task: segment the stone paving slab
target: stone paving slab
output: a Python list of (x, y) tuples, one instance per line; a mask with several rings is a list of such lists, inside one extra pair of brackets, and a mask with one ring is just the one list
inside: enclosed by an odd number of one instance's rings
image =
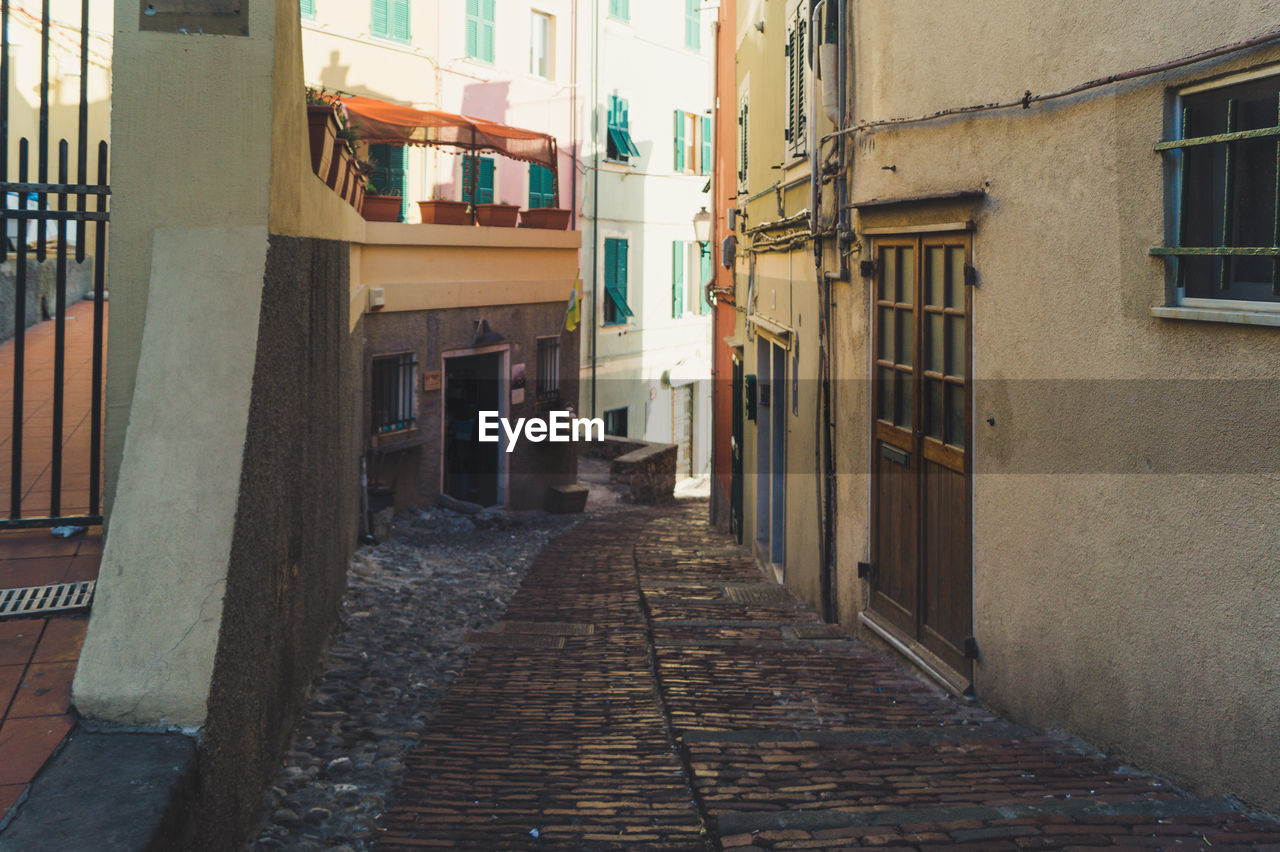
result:
[[(1197, 800), (1062, 735), (1008, 724), (976, 704), (958, 702), (853, 640), (835, 638), (810, 608), (749, 589), (734, 603), (725, 590), (765, 582), (741, 549), (705, 524), (705, 503), (594, 518), (546, 547), (511, 603), (502, 636), (543, 632), (564, 639), (563, 648), (549, 649), (530, 643), (480, 647), (408, 761), (405, 781), (382, 822), (382, 848), (603, 849), (624, 846), (648, 849), (1060, 849), (1089, 847), (1280, 850), (1280, 825), (1264, 815), (1246, 814), (1230, 799)], [(592, 632), (564, 630), (562, 624), (591, 624)]]

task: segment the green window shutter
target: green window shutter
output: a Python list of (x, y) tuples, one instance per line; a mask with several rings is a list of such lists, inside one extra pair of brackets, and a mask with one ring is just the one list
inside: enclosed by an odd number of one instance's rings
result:
[(618, 241), (611, 238), (605, 238), (605, 279), (606, 287), (609, 288), (616, 286), (617, 245)]
[(685, 159), (685, 146), (686, 142), (685, 131), (685, 114), (677, 109), (674, 114), (674, 143), (675, 147), (674, 162), (674, 170), (679, 173), (686, 169)]
[(620, 309), (624, 316), (629, 317), (633, 315), (626, 302), (628, 279), (628, 241), (621, 238), (618, 242), (616, 283), (615, 288), (621, 299)]
[(677, 240), (672, 243), (673, 276), (672, 281), (672, 318), (680, 318), (684, 312), (684, 291), (685, 247), (682, 241)]
[(628, 100), (621, 98), (617, 98), (617, 114), (618, 126), (625, 130), (629, 130), (629, 104)]
[(617, 127), (617, 95), (610, 95), (608, 100), (607, 119), (607, 127), (612, 128)]
[(711, 170), (712, 154), (712, 128), (711, 117), (704, 115), (701, 119), (701, 150), (700, 173), (704, 175), (710, 174)]
[(371, 35), (384, 38), (388, 37), (389, 32), (388, 25), (389, 16), (388, 5), (389, 0), (371, 0)]
[(465, 53), (468, 58), (479, 58), (479, 0), (466, 0), (465, 33)]
[(626, 318), (634, 316), (626, 301), (627, 289), (627, 255), (628, 245), (627, 240), (618, 238), (605, 238), (605, 259), (606, 303), (604, 307), (604, 319), (607, 324), (616, 324), (625, 322)]
[(308, 19), (313, 19), (315, 16), (315, 5), (314, 0), (300, 0), (300, 12), (302, 17)]
[(701, 273), (698, 288), (699, 292), (700, 314), (704, 315), (710, 312), (711, 307), (706, 297), (705, 283), (712, 278), (712, 263), (709, 244), (700, 247)]
[(481, 157), (479, 160), (480, 166), (478, 186), (478, 203), (494, 203), (494, 195), (495, 160), (491, 157)]
[(610, 0), (609, 9), (609, 15), (614, 18), (625, 21), (629, 20), (628, 0)]
[(532, 209), (544, 207), (550, 207), (554, 205), (553, 178), (551, 170), (538, 164), (529, 164), (529, 200), (528, 207)]
[(479, 0), (480, 4), (479, 47), (479, 58), (490, 63), (494, 62), (495, 0)]
[(700, 49), (700, 13), (699, 8), (700, 0), (686, 0), (685, 21), (685, 44), (688, 49)]
[(390, 38), (406, 43), (410, 41), (409, 0), (390, 0), (389, 13), (388, 33)]

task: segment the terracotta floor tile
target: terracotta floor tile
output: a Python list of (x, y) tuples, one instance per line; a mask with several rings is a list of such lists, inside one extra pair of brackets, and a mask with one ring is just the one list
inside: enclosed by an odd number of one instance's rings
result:
[(75, 557), (68, 556), (0, 560), (0, 588), (16, 588), (49, 584), (62, 582), (72, 567)]
[(34, 663), (29, 666), (10, 707), (7, 719), (11, 720), (28, 717), (48, 716), (66, 713), (70, 705), (71, 687), (76, 667), (75, 661), (54, 663)]
[(16, 665), (6, 665), (0, 666), (0, 719), (4, 718), (10, 704), (26, 669), (25, 663)]
[[(19, 558), (33, 558), (43, 556), (70, 556), (75, 554), (79, 543), (74, 539), (61, 539), (51, 535), (47, 529), (14, 531), (0, 533), (0, 559)], [(2, 502), (7, 508), (7, 496)]]
[(44, 627), (44, 619), (19, 619), (15, 620), (0, 621), (0, 665), (25, 665), (30, 659)]
[(0, 728), (0, 785), (25, 785), (31, 781), (72, 728), (74, 723), (70, 716), (62, 715), (6, 720)]
[(0, 785), (0, 819), (3, 819), (8, 810), (14, 806), (22, 795), (26, 788), (27, 784), (12, 784), (10, 785)]
[(33, 663), (43, 663), (76, 662), (79, 657), (88, 623), (87, 617), (50, 618), (32, 657)]
[(75, 557), (63, 577), (63, 582), (78, 582), (94, 580), (98, 577), (102, 556), (100, 552)]

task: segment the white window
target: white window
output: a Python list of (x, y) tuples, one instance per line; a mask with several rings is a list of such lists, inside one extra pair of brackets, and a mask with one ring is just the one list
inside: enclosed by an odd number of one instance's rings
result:
[(534, 10), (531, 14), (530, 56), (529, 72), (540, 77), (550, 79), (553, 75), (553, 21), (552, 16)]

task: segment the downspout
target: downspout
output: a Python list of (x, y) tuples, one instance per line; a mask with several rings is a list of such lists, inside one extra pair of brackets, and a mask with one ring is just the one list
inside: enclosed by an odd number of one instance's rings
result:
[(810, 210), (809, 223), (815, 268), (815, 275), (820, 302), (818, 340), (818, 365), (819, 393), (816, 430), (815, 462), (821, 472), (816, 483), (819, 508), (818, 517), (820, 550), (819, 589), (822, 617), (827, 622), (834, 621), (833, 564), (830, 558), (830, 548), (832, 516), (828, 483), (830, 450), (829, 407), (828, 295), (830, 285), (824, 271), (820, 213), (821, 173), (820, 138), (817, 131), (819, 111), (817, 106), (821, 90), (817, 84), (821, 69), (820, 53), (825, 37), (825, 28), (819, 26), (827, 5), (826, 0), (818, 0), (809, 9), (809, 48), (807, 60), (814, 73), (811, 78), (809, 112)]
[(597, 412), (597, 349), (599, 306), (598, 220), (600, 147), (599, 143), (598, 92), (599, 4), (599, 0), (593, 0), (592, 65), (592, 102), (590, 108), (592, 123), (593, 161), (592, 202), (592, 299), (591, 303), (592, 317), (590, 350), (591, 370), (591, 417), (595, 419)]
[(576, 230), (578, 221), (577, 186), (577, 159), (579, 150), (577, 112), (579, 90), (577, 77), (578, 65), (577, 47), (578, 43), (578, 4), (575, 0), (571, 5), (571, 18), (570, 83), (572, 94), (570, 102), (570, 140), (571, 190), (570, 202), (571, 218), (570, 230)]

